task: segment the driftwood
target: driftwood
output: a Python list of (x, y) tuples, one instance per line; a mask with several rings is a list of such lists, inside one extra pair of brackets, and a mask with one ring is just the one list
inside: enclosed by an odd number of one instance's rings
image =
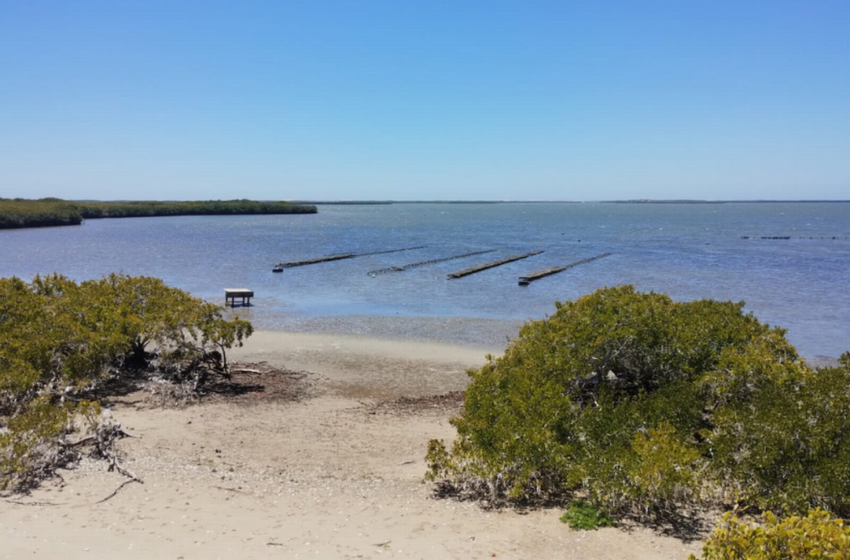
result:
[(230, 371), (232, 373), (242, 373), (259, 374), (263, 373), (260, 370), (247, 368), (231, 368)]
[(17, 505), (28, 506), (54, 506), (65, 505), (64, 503), (44, 502), (32, 501), (34, 502), (24, 502), (16, 500), (4, 499), (5, 502)]
[(116, 495), (125, 485), (135, 482), (142, 483), (144, 482), (137, 478), (131, 478), (124, 481), (111, 493), (109, 495), (98, 501), (94, 504), (99, 504), (104, 502), (110, 499)]
[(109, 465), (108, 471), (116, 471), (127, 478), (112, 493), (95, 503), (102, 503), (112, 498), (126, 485), (133, 482), (143, 484), (142, 480), (130, 471), (123, 467), (114, 451), (114, 444), (117, 440), (127, 437), (135, 437), (122, 430), (119, 424), (111, 423), (104, 423), (96, 427), (94, 435), (86, 437), (74, 442), (63, 442), (62, 445), (67, 449), (75, 449), (91, 443), (94, 448), (92, 454), (107, 461)]
[(105, 502), (113, 497), (125, 486), (130, 483), (135, 482), (142, 484), (144, 483), (141, 479), (131, 472), (120, 465), (117, 455), (113, 451), (113, 444), (116, 439), (127, 437), (132, 437), (121, 429), (120, 425), (114, 424), (109, 429), (104, 431), (108, 433), (107, 437), (112, 438), (107, 440), (106, 445), (98, 450), (105, 459), (109, 461), (108, 471), (117, 471), (128, 479), (123, 481), (112, 493), (97, 502), (97, 504)]

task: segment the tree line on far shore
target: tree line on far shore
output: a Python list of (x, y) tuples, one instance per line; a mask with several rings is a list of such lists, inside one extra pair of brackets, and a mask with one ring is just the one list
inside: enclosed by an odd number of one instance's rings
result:
[(0, 198), (0, 229), (73, 225), (79, 225), (86, 219), (192, 215), (282, 214), (298, 214), (317, 213), (315, 205), (299, 205), (283, 201), (273, 202), (253, 201), (244, 199), (223, 201), (219, 200), (201, 201), (126, 201), (108, 202), (88, 201), (84, 202), (68, 201), (56, 198), (46, 198), (34, 200), (16, 198), (12, 199)]

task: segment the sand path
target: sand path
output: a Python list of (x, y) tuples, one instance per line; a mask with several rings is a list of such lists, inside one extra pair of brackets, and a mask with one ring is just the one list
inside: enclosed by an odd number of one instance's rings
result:
[(432, 498), (432, 487), (422, 482), (426, 441), (454, 436), (448, 420), (455, 406), (414, 407), (377, 405), (387, 400), (441, 394), (466, 386), (465, 368), (482, 365), (487, 349), (369, 339), (350, 336), (258, 333), (232, 358), (247, 362), (264, 361), (308, 373), (301, 378), (308, 392), (297, 399), (270, 399), (259, 393), (232, 400), (222, 399), (177, 409), (150, 408), (136, 395), (113, 407), (113, 413), (127, 431), (140, 437), (121, 441), (126, 466), (145, 482), (126, 485), (115, 497), (97, 504), (124, 480), (119, 474), (106, 472), (104, 463), (86, 463), (64, 475), (65, 485), (49, 484), (28, 496), (0, 502), (0, 558), (252, 559), (257, 558), (463, 558), (562, 559), (566, 558), (683, 559), (700, 548), (697, 542), (686, 543), (642, 528), (573, 532), (558, 521), (558, 510), (516, 511), (486, 511), (474, 504)]

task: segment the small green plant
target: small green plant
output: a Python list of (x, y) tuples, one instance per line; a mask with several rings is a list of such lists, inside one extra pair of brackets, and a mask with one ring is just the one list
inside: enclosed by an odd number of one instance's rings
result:
[(568, 524), (571, 529), (578, 530), (594, 530), (600, 527), (610, 527), (614, 526), (614, 522), (608, 513), (583, 500), (577, 500), (572, 502), (561, 517), (561, 522)]
[[(791, 560), (816, 559), (828, 559), (845, 560), (850, 558), (850, 526), (845, 526), (843, 520), (835, 518), (825, 511), (817, 509), (809, 512), (807, 516), (779, 519), (769, 511), (763, 515), (764, 523), (760, 524), (739, 519), (730, 512), (725, 515), (712, 535), (704, 545), (701, 560), (731, 560), (738, 559), (759, 560), (786, 559)], [(698, 560), (692, 554), (688, 560)]]

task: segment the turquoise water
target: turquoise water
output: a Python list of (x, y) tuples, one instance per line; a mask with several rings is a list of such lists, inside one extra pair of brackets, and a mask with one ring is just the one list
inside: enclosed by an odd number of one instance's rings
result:
[[(31, 279), (34, 274), (56, 271), (80, 281), (112, 272), (155, 276), (201, 297), (222, 302), (224, 287), (246, 287), (256, 291), (255, 306), (241, 311), (262, 328), (286, 329), (323, 323), (329, 330), (352, 330), (372, 318), (393, 318), (398, 325), (411, 325), (416, 319), (448, 332), (463, 318), (485, 319), (482, 325), (503, 324), (508, 332), (523, 320), (543, 317), (553, 310), (553, 301), (573, 299), (603, 286), (634, 284), (639, 290), (665, 292), (678, 301), (702, 298), (742, 300), (761, 320), (788, 328), (789, 339), (807, 356), (836, 356), (850, 348), (850, 203), (603, 204), (516, 204), (401, 204), (368, 206), (322, 205), (316, 215), (139, 218), (89, 221), (79, 227), (0, 231), (0, 274)], [(362, 257), (272, 272), (273, 264), (341, 253), (378, 251), (424, 245), (418, 250)], [(536, 249), (545, 253), (464, 278), (447, 281), (447, 273)], [(611, 256), (520, 287), (517, 278), (533, 271), (563, 265), (606, 252)], [(369, 271), (482, 250), (494, 252), (370, 277)], [(463, 340), (474, 343), (476, 334), (467, 332)], [(390, 326), (388, 334), (409, 335)], [(767, 236), (787, 236), (791, 239), (761, 239)]]

